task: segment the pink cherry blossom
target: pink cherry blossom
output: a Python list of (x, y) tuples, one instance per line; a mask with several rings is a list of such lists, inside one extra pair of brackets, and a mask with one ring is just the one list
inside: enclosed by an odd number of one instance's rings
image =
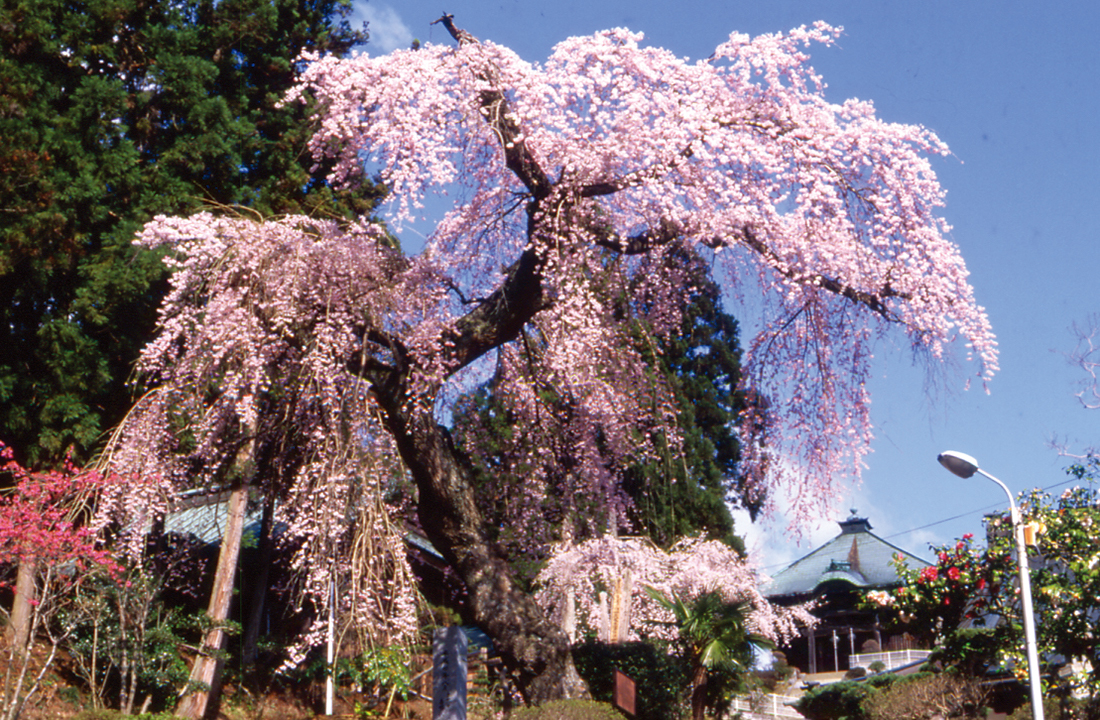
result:
[[(324, 120), (311, 145), (316, 156), (336, 159), (333, 182), (358, 182), (365, 164), (387, 182), (396, 223), (413, 216), (427, 192), (461, 198), (429, 238), (426, 254), (454, 274), (467, 298), (485, 294), (496, 282), (490, 268), (509, 265), (523, 247), (537, 248), (557, 300), (539, 324), (547, 343), (546, 360), (568, 380), (584, 386), (598, 419), (623, 398), (603, 376), (615, 336), (590, 288), (590, 269), (603, 258), (593, 247), (653, 252), (663, 232), (677, 235), (712, 253), (729, 299), (750, 298), (761, 312), (748, 348), (745, 383), (772, 400), (768, 417), (743, 417), (746, 473), (770, 485), (793, 485), (796, 514), (803, 518), (834, 493), (837, 478), (858, 476), (871, 438), (865, 382), (875, 342), (893, 327), (907, 334), (915, 350), (937, 362), (954, 343), (975, 359), (983, 382), (997, 370), (997, 349), (984, 310), (975, 304), (963, 262), (938, 211), (945, 199), (927, 156), (948, 154), (946, 146), (925, 127), (884, 123), (866, 100), (830, 104), (808, 60), (808, 45), (833, 42), (840, 30), (821, 24), (751, 39), (735, 34), (708, 59), (694, 63), (645, 45), (641, 35), (619, 29), (562, 41), (543, 65), (533, 64), (490, 42), (442, 45), (346, 60), (314, 57), (292, 98), (309, 94), (324, 107)], [(535, 215), (533, 228), (523, 206), (552, 188), (573, 216)], [(659, 311), (675, 313), (675, 278), (654, 277), (670, 303)], [(490, 90), (502, 93), (493, 111), (483, 103)], [(769, 442), (752, 442), (763, 429)]]
[(672, 614), (652, 598), (644, 589), (650, 587), (672, 597), (695, 598), (709, 592), (718, 592), (725, 602), (748, 604), (747, 624), (751, 631), (778, 643), (786, 642), (817, 622), (810, 612), (810, 604), (788, 608), (773, 605), (759, 591), (763, 579), (752, 564), (724, 543), (688, 537), (665, 553), (646, 539), (603, 536), (575, 545), (567, 543), (558, 546), (539, 576), (538, 601), (552, 617), (563, 623), (568, 597), (572, 595), (576, 604), (578, 629), (596, 632), (599, 624), (599, 593), (610, 590), (628, 574), (631, 578), (630, 640), (648, 637), (675, 639)]

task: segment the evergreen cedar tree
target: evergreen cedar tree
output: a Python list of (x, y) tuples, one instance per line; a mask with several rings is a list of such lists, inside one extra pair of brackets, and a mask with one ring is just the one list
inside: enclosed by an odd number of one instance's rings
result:
[[(568, 39), (541, 65), (526, 63), (506, 48), (472, 38), (441, 18), (458, 43), (347, 59), (313, 53), (287, 103), (315, 102), (322, 117), (309, 146), (336, 186), (357, 188), (369, 172), (386, 184), (393, 223), (410, 218), (426, 192), (448, 189), (458, 200), (417, 257), (404, 257), (367, 218), (348, 224), (296, 215), (261, 221), (225, 213), (155, 218), (139, 237), (142, 246), (163, 248), (174, 270), (154, 341), (144, 348), (139, 369), (150, 387), (107, 453), (138, 496), (145, 483), (177, 483), (194, 474), (279, 485), (287, 531), (307, 538), (301, 568), (324, 587), (350, 502), (384, 492), (405, 472), (416, 485), (419, 523), (465, 584), (469, 618), (489, 632), (528, 702), (580, 693), (564, 633), (520, 586), (485, 530), (469, 465), (442, 424), (454, 396), (493, 375), (518, 431), (534, 433), (554, 410), (544, 397), (565, 399), (570, 417), (551, 419), (567, 439), (574, 507), (604, 506), (612, 529), (626, 514), (616, 469), (641, 453), (661, 454), (656, 442), (680, 443), (674, 395), (637, 349), (639, 327), (654, 342), (678, 330), (692, 289), (690, 270), (669, 258), (685, 245), (712, 263), (725, 299), (761, 308), (758, 331), (747, 341), (742, 382), (768, 398), (768, 413), (751, 404), (740, 413), (741, 463), (748, 487), (784, 488), (802, 519), (834, 495), (836, 478), (857, 473), (871, 436), (865, 380), (873, 346), (882, 332), (903, 331), (916, 351), (937, 362), (959, 341), (984, 383), (998, 369), (995, 343), (984, 310), (975, 304), (963, 261), (937, 213), (944, 197), (926, 156), (948, 152), (930, 130), (881, 122), (868, 102), (827, 103), (803, 47), (832, 42), (838, 31), (823, 24), (754, 39), (735, 33), (706, 60), (692, 63), (641, 43), (641, 37), (621, 29)], [(379, 633), (415, 627), (384, 582), (370, 595), (344, 598), (341, 610), (391, 600)], [(560, 443), (531, 446), (524, 461), (533, 498), (550, 487), (542, 457), (563, 451)], [(394, 567), (403, 561), (399, 532), (390, 534)], [(136, 508), (120, 494), (119, 511)]]
[(0, 433), (31, 467), (59, 467), (68, 452), (77, 463), (86, 460), (134, 401), (126, 386), (141, 347), (153, 335), (156, 308), (166, 288), (165, 271), (158, 254), (132, 246), (133, 235), (156, 213), (188, 214), (206, 202), (247, 205), (263, 212), (364, 213), (373, 191), (333, 192), (306, 153), (308, 107), (276, 105), (295, 79), (294, 60), (303, 49), (342, 55), (365, 37), (347, 26), (347, 0), (147, 0), (88, 0), (76, 11), (62, 0), (11, 0), (0, 9)]

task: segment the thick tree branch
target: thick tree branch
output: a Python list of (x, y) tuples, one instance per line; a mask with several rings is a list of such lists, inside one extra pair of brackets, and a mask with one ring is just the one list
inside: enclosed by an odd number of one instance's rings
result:
[[(524, 185), (535, 199), (545, 198), (550, 192), (553, 184), (528, 147), (524, 135), (500, 85), (496, 66), (487, 58), (482, 67), (475, 69), (476, 76), (491, 88), (479, 92), (478, 100), (481, 112), (499, 140), (505, 156), (506, 165)], [(441, 23), (461, 46), (479, 45), (477, 38), (454, 25), (452, 15), (445, 14), (433, 23)]]
[[(891, 287), (888, 280), (877, 292), (863, 291), (850, 286), (837, 279), (814, 273), (810, 274), (800, 273), (790, 268), (785, 269), (780, 259), (768, 245), (757, 237), (750, 227), (744, 227), (741, 232), (739, 239), (742, 243), (759, 254), (774, 270), (789, 279), (802, 284), (810, 284), (824, 289), (866, 307), (888, 321), (895, 322), (900, 320), (883, 301), (889, 298), (911, 299), (908, 294), (898, 292)], [(705, 243), (712, 247), (719, 247), (727, 244), (725, 240), (717, 238)]]
[(678, 224), (663, 219), (658, 227), (648, 229), (636, 235), (625, 237), (614, 235), (600, 238), (596, 241), (597, 245), (625, 255), (635, 255), (648, 253), (657, 247), (666, 245), (682, 235), (682, 227)]
[(548, 306), (548, 301), (543, 292), (538, 260), (533, 250), (526, 250), (514, 264), (508, 268), (504, 281), (493, 293), (476, 307), (457, 321), (452, 329), (443, 334), (443, 343), (449, 350), (445, 365), (452, 373), (464, 367), (491, 350), (517, 337), (525, 324), (539, 311)]
[(684, 162), (693, 157), (694, 152), (689, 142), (677, 155), (662, 166), (662, 164), (637, 170), (614, 180), (589, 183), (581, 187), (578, 195), (583, 198), (587, 198), (611, 195), (629, 188), (643, 185), (646, 181), (661, 177), (665, 174), (674, 170)]

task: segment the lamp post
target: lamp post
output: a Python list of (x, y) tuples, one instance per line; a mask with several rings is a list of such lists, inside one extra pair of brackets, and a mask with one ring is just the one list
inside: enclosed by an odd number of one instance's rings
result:
[(993, 481), (1004, 490), (1009, 501), (1011, 521), (1017, 550), (1022, 611), (1023, 615), (1030, 690), (1030, 701), (1034, 720), (1045, 720), (1043, 708), (1035, 626), (1033, 611), (1029, 570), (1023, 524), (1012, 494), (1003, 482), (980, 468), (977, 461), (972, 457), (963, 453), (952, 451), (947, 451), (939, 455), (937, 459), (949, 471), (962, 478), (969, 478), (978, 473)]

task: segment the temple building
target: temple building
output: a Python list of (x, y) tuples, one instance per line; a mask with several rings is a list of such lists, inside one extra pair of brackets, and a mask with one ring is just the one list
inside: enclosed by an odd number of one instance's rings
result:
[(859, 653), (874, 653), (913, 649), (912, 640), (907, 634), (886, 636), (880, 624), (878, 614), (872, 610), (860, 609), (860, 601), (865, 592), (872, 590), (892, 590), (902, 585), (893, 561), (900, 554), (910, 568), (921, 569), (929, 563), (873, 534), (868, 520), (857, 516), (854, 508), (849, 519), (839, 522), (840, 534), (776, 574), (764, 588), (765, 595), (774, 603), (786, 606), (817, 600), (818, 604), (813, 612), (821, 620), (817, 626), (789, 646), (781, 648), (790, 664), (805, 673), (844, 671), (850, 669), (849, 656)]

